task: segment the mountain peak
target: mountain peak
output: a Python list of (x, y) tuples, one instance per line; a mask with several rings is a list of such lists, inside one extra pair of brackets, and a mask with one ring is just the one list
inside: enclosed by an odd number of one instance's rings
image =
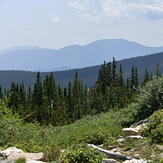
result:
[(4, 50), (0, 50), (1, 57), (0, 62), (0, 70), (6, 70), (4, 69), (13, 70), (25, 70), (29, 71), (36, 70), (52, 70), (56, 69), (61, 70), (59, 69), (67, 67), (76, 68), (81, 68), (98, 65), (102, 64), (105, 61), (110, 62), (114, 56), (115, 60), (120, 60), (135, 57), (147, 55), (155, 53), (162, 52), (163, 51), (163, 47), (147, 47), (137, 43), (123, 39), (102, 39), (83, 46), (77, 45), (66, 46), (66, 47), (57, 50), (53, 49), (49, 49), (41, 48), (37, 46), (22, 46), (12, 47)]
[(0, 49), (0, 54), (5, 53), (6, 53), (18, 50), (34, 50), (43, 49), (38, 46), (14, 46), (9, 48), (8, 48), (1, 50)]

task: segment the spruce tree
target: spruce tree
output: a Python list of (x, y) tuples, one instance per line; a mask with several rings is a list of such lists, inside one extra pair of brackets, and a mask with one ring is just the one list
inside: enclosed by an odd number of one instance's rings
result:
[(0, 85), (0, 99), (3, 99), (4, 94), (3, 93), (2, 89), (2, 85)]
[(122, 65), (120, 65), (120, 67), (117, 81), (117, 85), (121, 87), (125, 86), (124, 85), (124, 77), (123, 79), (124, 73), (122, 69)]
[(19, 94), (18, 89), (19, 91), (18, 86), (19, 85), (15, 83), (15, 82), (12, 82), (11, 85), (11, 87), (9, 91), (9, 101), (8, 106), (13, 109), (11, 110), (14, 112), (18, 112), (18, 108), (20, 100), (19, 98)]
[(135, 84), (135, 70), (133, 65), (131, 71), (130, 84), (130, 86), (132, 89)]
[(143, 85), (144, 84), (148, 81), (150, 80), (150, 75), (147, 69), (145, 69), (143, 81)]
[(159, 64), (160, 63), (156, 64), (156, 69), (155, 67), (156, 71), (155, 74), (157, 78), (161, 77), (161, 73), (159, 69)]
[(36, 78), (36, 82), (34, 84), (34, 88), (32, 100), (32, 108), (33, 108), (35, 112), (33, 113), (36, 115), (34, 115), (37, 121), (41, 124), (43, 123), (44, 118), (45, 114), (44, 116), (43, 101), (43, 87), (41, 79), (40, 72), (38, 72)]
[(115, 85), (116, 85), (117, 79), (117, 75), (116, 70), (117, 66), (117, 62), (113, 56), (112, 67), (112, 81), (114, 84)]
[(41, 106), (43, 103), (43, 88), (41, 79), (40, 72), (38, 72), (36, 78), (36, 82), (34, 84), (33, 99), (34, 104), (38, 105), (36, 106)]

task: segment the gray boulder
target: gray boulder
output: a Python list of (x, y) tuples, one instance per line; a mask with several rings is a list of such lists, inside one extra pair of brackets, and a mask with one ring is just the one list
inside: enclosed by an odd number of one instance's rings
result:
[(121, 163), (113, 159), (104, 159), (103, 158), (102, 163)]
[[(41, 163), (41, 162), (43, 159), (43, 153), (26, 153), (22, 151), (22, 150), (15, 147), (10, 147), (5, 150), (0, 152), (0, 156), (8, 158), (5, 161), (4, 159), (2, 163), (12, 163), (14, 159), (15, 160), (16, 160), (20, 158), (25, 158), (28, 163)], [(1, 160), (0, 162), (1, 163)]]

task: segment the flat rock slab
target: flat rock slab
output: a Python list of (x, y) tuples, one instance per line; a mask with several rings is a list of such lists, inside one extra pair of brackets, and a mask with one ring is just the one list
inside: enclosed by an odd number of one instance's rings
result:
[(139, 135), (134, 135), (126, 137), (128, 138), (135, 139), (136, 140), (144, 138), (143, 137)]
[(139, 130), (135, 128), (126, 128), (122, 129), (122, 130), (125, 136), (137, 135)]
[(26, 163), (43, 163), (45, 162), (39, 161), (26, 161)]
[(15, 147), (10, 147), (5, 150), (0, 152), (0, 156), (7, 157), (11, 154), (14, 153), (24, 153), (22, 150)]
[(136, 160), (138, 159), (134, 159), (130, 160), (127, 160), (122, 163), (148, 163), (148, 161), (142, 159)]
[(10, 162), (12, 163), (14, 159), (15, 160), (16, 160), (20, 158), (25, 158), (27, 162), (28, 161), (32, 161), (28, 163), (43, 163), (41, 162), (43, 159), (43, 153), (26, 153), (22, 151), (22, 150), (15, 147), (11, 147), (5, 150), (0, 152), (0, 156), (7, 157), (7, 159), (6, 160), (2, 160), (2, 162), (0, 159), (0, 163), (10, 163)]
[(102, 163), (121, 163), (113, 159), (104, 159), (103, 158)]

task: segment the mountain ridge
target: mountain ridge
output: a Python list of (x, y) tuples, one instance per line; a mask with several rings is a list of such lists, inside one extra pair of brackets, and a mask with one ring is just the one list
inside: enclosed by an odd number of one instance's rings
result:
[[(122, 67), (124, 74), (124, 79), (125, 79), (131, 75), (131, 69), (133, 65), (138, 70), (139, 80), (142, 81), (143, 79), (145, 70), (147, 69), (150, 75), (151, 73), (154, 75), (156, 71), (156, 64), (159, 64), (159, 69), (162, 74), (163, 74), (163, 62), (162, 55), (163, 57), (163, 52), (160, 53), (159, 53), (143, 56), (135, 57), (118, 61), (117, 62), (117, 73), (119, 70), (120, 65), (122, 65)], [(60, 71), (50, 71), (52, 72), (57, 84), (59, 84), (63, 87), (67, 87), (68, 86), (68, 82), (73, 82), (76, 71), (78, 71), (78, 76), (80, 81), (81, 79), (84, 85), (85, 84), (90, 88), (94, 85), (97, 80), (98, 74), (100, 68), (103, 63), (99, 64), (101, 65), (92, 66), (83, 68), (75, 69)], [(3, 70), (5, 71), (0, 71), (0, 86), (1, 84), (3, 88), (9, 88), (11, 84), (11, 82), (20, 83), (24, 82), (26, 88), (30, 85), (32, 88), (36, 78), (37, 72), (17, 70)], [(46, 75), (50, 75), (50, 72), (40, 72), (41, 76), (41, 79), (44, 80), (46, 76)]]
[[(20, 47), (16, 50), (4, 53), (0, 49), (0, 70), (16, 70), (31, 71), (35, 71), (33, 72), (39, 71), (43, 72), (68, 70), (71, 69), (88, 67), (98, 65), (106, 61), (111, 61), (114, 56), (116, 60), (120, 60), (134, 57), (147, 55), (155, 53), (162, 52), (163, 51), (163, 47), (149, 47), (130, 41), (123, 39), (101, 39), (103, 40), (98, 40), (88, 44), (84, 45), (73, 45), (67, 46), (57, 50), (53, 49), (42, 48), (35, 46), (27, 47), (27, 50), (20, 50), (19, 51)], [(25, 49), (25, 47), (21, 47), (21, 49)]]

